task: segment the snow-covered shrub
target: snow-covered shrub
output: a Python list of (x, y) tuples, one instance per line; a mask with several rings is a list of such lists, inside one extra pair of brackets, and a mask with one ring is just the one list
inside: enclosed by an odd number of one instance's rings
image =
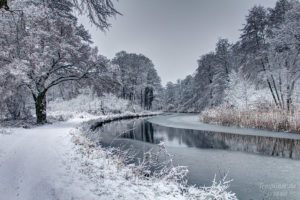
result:
[(173, 104), (169, 104), (167, 107), (167, 111), (174, 111), (175, 107)]
[(115, 114), (122, 113), (128, 111), (134, 112), (138, 112), (142, 110), (140, 107), (140, 106), (133, 104), (127, 100), (126, 100), (119, 98), (112, 94), (106, 94), (102, 97), (100, 97), (101, 100), (100, 105), (101, 109), (106, 113), (111, 113)]
[(17, 83), (11, 81), (16, 79), (17, 78), (11, 75), (10, 76), (4, 77), (0, 77), (0, 120), (8, 120), (6, 119), (13, 120), (27, 119), (33, 116), (32, 115), (31, 109), (33, 106), (32, 101), (30, 101), (32, 97), (30, 95), (27, 91), (25, 87), (21, 87), (16, 84)]
[(130, 111), (131, 112), (140, 112), (142, 109), (137, 105), (132, 105), (129, 101), (119, 98), (112, 94), (106, 94), (101, 97), (96, 96), (88, 93), (84, 93), (79, 95), (75, 98), (65, 101), (61, 99), (57, 99), (48, 103), (48, 115), (58, 118), (62, 120), (65, 120), (74, 116), (75, 115), (100, 115), (115, 114), (122, 113)]
[[(185, 183), (185, 179), (188, 172), (188, 171), (187, 167), (183, 166), (174, 166), (173, 164), (172, 155), (168, 153), (168, 152), (165, 147), (164, 143), (160, 143), (159, 145), (158, 143), (158, 149), (159, 150), (155, 151), (152, 149), (144, 153), (142, 158), (138, 160), (138, 163), (129, 166), (132, 168), (132, 169), (135, 175), (142, 176), (159, 178), (160, 179), (171, 180), (180, 183)], [(133, 155), (129, 154), (125, 155), (130, 157), (129, 158)], [(129, 160), (125, 157), (126, 159), (122, 158), (125, 160)]]
[[(83, 163), (81, 171), (90, 175), (90, 180), (99, 182), (99, 191), (105, 192), (108, 196), (102, 199), (128, 199), (128, 192), (133, 199), (183, 200), (185, 199), (194, 200), (238, 200), (234, 193), (228, 191), (230, 181), (221, 180), (219, 181), (214, 180), (211, 187), (198, 187), (186, 185), (185, 178), (188, 171), (186, 167), (178, 166), (174, 167), (171, 160), (166, 159), (166, 162), (159, 163), (158, 161), (160, 156), (169, 156), (163, 144), (159, 144), (159, 151), (148, 151), (138, 163), (126, 164), (132, 155), (119, 149), (108, 148), (104, 148), (92, 141), (88, 139), (90, 128), (90, 122), (85, 122), (81, 128), (73, 132), (73, 141), (81, 155), (80, 159), (75, 159)], [(150, 172), (149, 165), (157, 167), (155, 172)]]
[(231, 181), (227, 181), (226, 178), (226, 176), (224, 176), (222, 180), (218, 181), (217, 182), (215, 177), (213, 180), (213, 182), (211, 186), (207, 187), (202, 187), (200, 191), (198, 188), (193, 187), (189, 187), (187, 192), (189, 195), (188, 194), (188, 199), (207, 200), (237, 200), (237, 197), (233, 194), (231, 192), (227, 192), (228, 189)]
[(270, 93), (267, 88), (261, 89), (256, 89), (255, 85), (253, 84), (249, 81), (244, 78), (240, 73), (236, 72), (233, 70), (229, 75), (229, 81), (226, 88), (224, 93), (225, 93), (224, 101), (231, 106), (242, 109), (248, 108), (251, 109), (267, 109), (271, 106), (272, 98), (271, 94)]

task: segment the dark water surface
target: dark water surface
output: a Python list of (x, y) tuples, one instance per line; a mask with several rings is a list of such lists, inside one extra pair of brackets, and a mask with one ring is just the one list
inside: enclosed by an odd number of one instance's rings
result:
[(233, 179), (230, 189), (237, 194), (239, 199), (254, 200), (266, 199), (295, 200), (300, 199), (300, 140), (259, 136), (239, 135), (235, 134), (173, 128), (160, 126), (149, 122), (145, 119), (137, 119), (133, 120), (124, 120), (107, 124), (102, 127), (97, 129), (90, 137), (105, 146), (121, 147), (123, 149), (135, 149), (137, 158), (145, 152), (152, 148), (157, 148), (157, 144), (164, 142), (167, 149), (173, 156), (174, 164), (179, 165), (188, 166), (189, 171), (188, 178), (188, 184), (195, 184), (199, 186), (210, 186), (214, 176), (221, 177), (228, 172), (228, 179)]

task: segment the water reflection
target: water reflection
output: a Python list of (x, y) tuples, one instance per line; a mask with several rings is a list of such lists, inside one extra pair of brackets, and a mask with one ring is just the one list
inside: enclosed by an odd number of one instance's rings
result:
[[(233, 179), (229, 189), (237, 194), (239, 199), (252, 200), (267, 200), (299, 199), (300, 193), (300, 183), (299, 140), (294, 140), (266, 137), (228, 134), (162, 127), (148, 122), (144, 119), (137, 119), (133, 120), (124, 120), (104, 125), (89, 135), (92, 140), (97, 141), (103, 146), (107, 146), (120, 147), (126, 150), (131, 149), (135, 156), (133, 162), (142, 157), (143, 153), (151, 149), (155, 150), (160, 142), (164, 142), (170, 155), (174, 155), (173, 160), (175, 165), (179, 165), (188, 166), (189, 172), (188, 177), (188, 183), (192, 185), (196, 184), (197, 186), (210, 185), (214, 175), (228, 173), (228, 179)], [(274, 188), (273, 186), (292, 184), (293, 189)], [(285, 197), (277, 196), (278, 192), (287, 192)], [(289, 158), (291, 157), (295, 159), (281, 159), (279, 156)], [(259, 154), (268, 155), (263, 157)]]
[(143, 121), (138, 122), (136, 126), (137, 127), (135, 127), (127, 132), (126, 132), (120, 137), (125, 138), (126, 138), (138, 140), (146, 142), (158, 144), (158, 143), (162, 140), (158, 138), (154, 139), (154, 131), (153, 126), (151, 123), (147, 122), (144, 121), (146, 120), (141, 120)]
[(164, 127), (153, 124), (144, 119), (140, 119), (136, 120), (130, 120), (108, 124), (102, 127), (101, 130), (102, 134), (100, 134), (103, 141), (109, 142), (113, 142), (117, 139), (126, 139), (137, 140), (149, 143), (157, 144), (161, 142), (164, 142), (166, 146), (179, 147), (192, 147), (206, 149), (220, 149), (253, 153), (257, 153), (265, 155), (282, 157), (296, 159), (300, 159), (300, 140), (295, 140), (289, 139), (258, 136), (240, 135), (225, 133), (209, 132), (205, 131), (182, 129)]

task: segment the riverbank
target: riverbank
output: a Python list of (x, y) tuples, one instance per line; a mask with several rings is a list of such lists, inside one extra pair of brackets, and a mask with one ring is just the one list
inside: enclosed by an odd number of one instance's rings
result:
[(115, 121), (123, 120), (128, 119), (132, 119), (136, 118), (145, 117), (153, 116), (162, 114), (163, 113), (158, 111), (156, 112), (143, 112), (137, 113), (127, 112), (122, 114), (112, 115), (104, 116), (97, 119), (95, 119), (89, 122), (91, 125), (90, 124), (90, 129), (94, 131), (96, 128), (100, 127), (106, 123), (109, 123)]
[(285, 132), (300, 133), (300, 113), (298, 112), (292, 113), (288, 113), (284, 110), (273, 109), (261, 111), (262, 110), (240, 109), (232, 108), (224, 106), (220, 106), (216, 108), (206, 109), (200, 113), (199, 120), (205, 123), (216, 124), (226, 126), (237, 126), (243, 128), (253, 128), (280, 132)]
[[(283, 199), (275, 195), (279, 193), (284, 193), (286, 199), (296, 199), (299, 195), (299, 174), (298, 170), (300, 166), (299, 157), (299, 140), (283, 139), (258, 136), (239, 135), (230, 133), (221, 133), (209, 131), (203, 131), (172, 127), (180, 124), (176, 119), (181, 121), (185, 119), (191, 121), (187, 114), (178, 114), (175, 119), (174, 113), (166, 116), (162, 115), (144, 119), (127, 120), (110, 123), (89, 134), (89, 138), (100, 143), (104, 146), (112, 146), (126, 150), (137, 159), (142, 158), (141, 152), (146, 152), (150, 149), (156, 150), (159, 143), (163, 142), (168, 152), (173, 155), (172, 159), (175, 166), (187, 166), (189, 171), (187, 177), (188, 185), (209, 186), (216, 173), (218, 181), (226, 173), (229, 180), (233, 180), (230, 184), (229, 191), (234, 191), (239, 199), (255, 199), (259, 200), (266, 199)], [(161, 126), (150, 122), (158, 118), (173, 121), (170, 127)], [(286, 189), (267, 188), (273, 185), (282, 185), (292, 188)], [(292, 143), (297, 145), (293, 147), (289, 145)], [(195, 115), (195, 124), (197, 121), (197, 116)], [(289, 158), (291, 154), (293, 158)]]
[(163, 115), (155, 117), (156, 118), (149, 119), (150, 122), (156, 124), (163, 126), (170, 127), (185, 129), (196, 130), (216, 132), (222, 133), (226, 133), (242, 135), (261, 136), (277, 138), (296, 139), (300, 140), (300, 134), (291, 133), (283, 132), (277, 132), (257, 129), (247, 128), (234, 127), (224, 126), (213, 124), (209, 124), (199, 121), (199, 115), (193, 114), (172, 114), (171, 116), (167, 115)]
[[(236, 199), (234, 194), (227, 191), (230, 183), (224, 182), (220, 183), (214, 182), (211, 187), (199, 188), (185, 186), (180, 183), (178, 177), (184, 174), (186, 168), (175, 168), (169, 171), (170, 175), (161, 177), (150, 177), (141, 175), (139, 166), (125, 165), (123, 161), (122, 152), (117, 153), (111, 149), (105, 149), (88, 140), (84, 135), (81, 123), (92, 119), (80, 117), (63, 122), (56, 122), (50, 125), (39, 126), (31, 129), (17, 128), (2, 128), (0, 136), (0, 186), (1, 198), (14, 200), (15, 199), (25, 199), (36, 200), (43, 199), (47, 200), (54, 199), (83, 199), (87, 200), (102, 199), (195, 199), (207, 199), (210, 197), (218, 199), (231, 200)], [(109, 116), (101, 116), (104, 118)]]

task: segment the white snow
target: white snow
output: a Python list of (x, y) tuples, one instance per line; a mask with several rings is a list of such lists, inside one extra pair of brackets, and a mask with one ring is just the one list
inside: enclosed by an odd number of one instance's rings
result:
[(214, 198), (227, 200), (236, 198), (234, 194), (226, 191), (228, 188), (228, 183), (215, 183), (210, 187), (203, 188), (187, 187), (183, 187), (175, 181), (167, 179), (153, 178), (142, 177), (134, 174), (134, 166), (126, 166), (109, 150), (96, 146), (86, 139), (77, 127), (84, 121), (91, 118), (78, 118), (64, 122), (58, 122), (51, 125), (46, 125), (30, 129), (17, 128), (7, 129), (0, 128), (0, 199), (7, 200), (62, 200), (125, 199), (180, 199), (209, 199)]
[(81, 179), (74, 174), (73, 163), (71, 154), (74, 152), (71, 140), (70, 130), (75, 126), (79, 124), (79, 120), (71, 121), (29, 129), (12, 129), (12, 134), (0, 135), (0, 195), (0, 199), (6, 200), (23, 199), (21, 200), (62, 199), (94, 199), (98, 197), (89, 191), (89, 186)]
[(121, 99), (111, 94), (106, 94), (102, 97), (98, 97), (95, 95), (90, 94), (91, 92), (86, 89), (84, 94), (81, 94), (74, 98), (69, 100), (57, 99), (48, 103), (48, 115), (56, 118), (60, 118), (64, 120), (80, 116), (91, 117), (94, 115), (113, 114), (116, 114), (128, 112), (142, 112), (142, 109), (137, 105), (131, 103), (127, 100)]

